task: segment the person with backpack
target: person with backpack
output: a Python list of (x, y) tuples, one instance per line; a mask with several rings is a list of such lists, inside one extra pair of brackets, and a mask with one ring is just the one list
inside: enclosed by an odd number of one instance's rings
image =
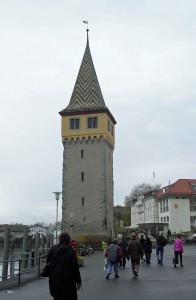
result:
[(118, 266), (119, 262), (122, 258), (122, 252), (120, 247), (118, 244), (118, 243), (117, 239), (114, 239), (110, 245), (109, 245), (105, 251), (105, 255), (107, 258), (107, 272), (106, 279), (109, 279), (109, 277), (112, 273), (112, 267), (113, 269), (115, 274), (115, 278), (119, 278), (118, 271)]

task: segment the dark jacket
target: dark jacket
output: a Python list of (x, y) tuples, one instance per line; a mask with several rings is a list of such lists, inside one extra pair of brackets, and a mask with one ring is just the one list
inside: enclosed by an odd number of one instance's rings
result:
[(134, 239), (129, 242), (127, 250), (127, 254), (126, 255), (129, 260), (129, 256), (131, 257), (131, 259), (138, 260), (139, 260), (141, 255), (143, 252), (142, 246), (141, 246), (140, 242)]
[(141, 236), (140, 240), (139, 240), (142, 247), (143, 249), (143, 246), (146, 240), (142, 237)]
[(156, 241), (156, 245), (159, 246), (166, 246), (167, 244), (167, 239), (162, 235), (157, 235), (151, 234), (154, 238), (155, 236)]
[(147, 237), (144, 243), (143, 248), (145, 252), (150, 253), (152, 252), (152, 243), (149, 237)]
[(126, 255), (126, 251), (128, 243), (123, 239), (119, 242), (119, 245), (121, 249), (123, 257), (127, 256)]
[(56, 299), (60, 299), (77, 300), (77, 293), (76, 284), (81, 284), (81, 280), (77, 258), (76, 254), (74, 250), (70, 245), (64, 244), (59, 243), (58, 245), (54, 245), (50, 250), (48, 255), (47, 260), (50, 264), (49, 287), (51, 296)]

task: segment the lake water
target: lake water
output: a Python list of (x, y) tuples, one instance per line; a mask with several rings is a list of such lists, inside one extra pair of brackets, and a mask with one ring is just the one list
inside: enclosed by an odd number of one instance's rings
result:
[[(3, 258), (3, 247), (0, 247), (0, 262)], [(20, 252), (23, 250), (20, 248), (14, 248), (14, 252)], [(11, 255), (11, 250), (10, 252), (10, 257)]]

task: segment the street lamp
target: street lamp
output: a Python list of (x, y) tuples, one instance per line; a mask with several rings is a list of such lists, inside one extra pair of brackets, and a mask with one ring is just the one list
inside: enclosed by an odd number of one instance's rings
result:
[(72, 238), (73, 228), (73, 221), (72, 220), (74, 215), (72, 211), (70, 214), (71, 222), (70, 221), (71, 232), (71, 236)]
[(58, 223), (58, 202), (61, 192), (52, 192), (56, 195), (55, 196), (57, 202), (56, 209), (56, 245), (57, 243), (57, 237)]

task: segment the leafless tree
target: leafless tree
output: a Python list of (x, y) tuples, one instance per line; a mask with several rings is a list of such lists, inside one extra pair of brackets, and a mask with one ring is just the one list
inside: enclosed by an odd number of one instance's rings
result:
[(156, 191), (161, 189), (161, 184), (157, 184), (153, 185), (149, 183), (140, 183), (142, 184), (138, 184), (133, 187), (129, 195), (130, 196), (126, 196), (124, 202), (125, 206), (130, 206), (132, 202), (135, 199), (139, 196), (151, 191)]

